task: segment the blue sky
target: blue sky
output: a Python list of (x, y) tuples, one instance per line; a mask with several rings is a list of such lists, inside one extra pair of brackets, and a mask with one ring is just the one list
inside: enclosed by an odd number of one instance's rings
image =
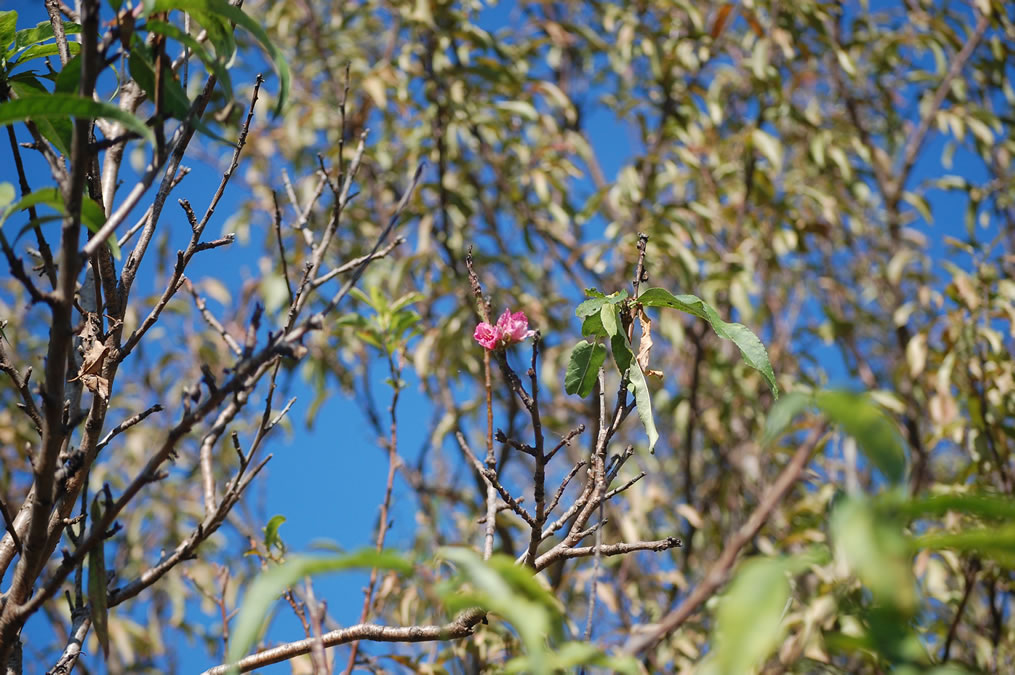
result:
[[(292, 434), (276, 433), (265, 448), (276, 455), (252, 491), (265, 519), (278, 512), (288, 519), (280, 532), (292, 550), (306, 550), (315, 540), (328, 539), (349, 550), (373, 544), (378, 501), (383, 494), (388, 460), (354, 402), (336, 395), (325, 403), (311, 432), (301, 426), (313, 394), (295, 377), (290, 392), (299, 398), (291, 413), (295, 428)], [(635, 130), (606, 111), (592, 109), (586, 121), (607, 177), (611, 177), (638, 148)], [(224, 269), (235, 270), (233, 278), (224, 280), (235, 289), (243, 279), (258, 277), (255, 262), (263, 246), (256, 235), (249, 246), (235, 245), (222, 254), (198, 256), (187, 271), (190, 278), (222, 277)], [(327, 599), (330, 614), (343, 625), (357, 622), (366, 574), (349, 574), (321, 578), (314, 583), (318, 596)], [(937, 221), (933, 226), (918, 222), (933, 243), (935, 254), (944, 254), (943, 234), (964, 237), (964, 199), (951, 193), (933, 192), (928, 197)], [(199, 212), (217, 185), (221, 169), (188, 159), (192, 172), (180, 189)], [(388, 547), (405, 548), (415, 527), (415, 503), (408, 499), (395, 499), (392, 516), (395, 525), (388, 538)], [(400, 415), (403, 420), (428, 420), (430, 408), (410, 370), (405, 372), (409, 386), (402, 392)], [(210, 238), (224, 233), (229, 218), (246, 196), (239, 181), (233, 182), (208, 229)], [(400, 427), (400, 452), (411, 460), (427, 440), (426, 424), (403, 423)], [(929, 175), (940, 175), (942, 141), (931, 139), (914, 171), (914, 183)], [(201, 646), (176, 644), (181, 672), (194, 672), (213, 665)], [(289, 610), (281, 610), (269, 636), (277, 641), (302, 638), (302, 630)], [(491, 32), (510, 26), (511, 2), (504, 2), (481, 13), (481, 24)], [(45, 12), (40, 2), (5, 2), (2, 8), (20, 11), (19, 28), (46, 19)], [(983, 169), (961, 150), (950, 173), (964, 174), (973, 181)], [(25, 153), (32, 186), (45, 185), (48, 172), (32, 153)], [(827, 348), (819, 355), (823, 366), (834, 375), (845, 376), (837, 349)], [(150, 260), (137, 280), (137, 294), (145, 294), (159, 287)], [(388, 393), (383, 368), (375, 368), (374, 394), (384, 410)], [(218, 616), (205, 616), (195, 608), (191, 613), (194, 620), (217, 625)], [(42, 639), (39, 620), (31, 622), (26, 637)], [(182, 245), (189, 233), (178, 230), (170, 246)], [(9, 148), (4, 144), (0, 150), (0, 163), (9, 167)], [(262, 670), (267, 673), (289, 673), (289, 666), (283, 664)], [(179, 217), (168, 208), (163, 222), (177, 222)], [(224, 159), (227, 149), (210, 144), (210, 151), (220, 150)], [(345, 650), (336, 651), (338, 661), (344, 664)], [(326, 472), (307, 469), (321, 466), (335, 468)], [(270, 77), (266, 86), (275, 89), (277, 81)], [(395, 491), (405, 488), (399, 477)], [(378, 653), (389, 651), (386, 647), (374, 650)]]

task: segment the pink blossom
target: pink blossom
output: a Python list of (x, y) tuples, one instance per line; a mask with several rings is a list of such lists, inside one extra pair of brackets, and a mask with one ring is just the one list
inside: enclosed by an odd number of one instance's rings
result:
[(474, 339), (487, 350), (493, 350), (497, 348), (497, 344), (500, 336), (498, 330), (493, 326), (486, 322), (482, 322), (476, 326), (474, 333)]
[(478, 324), (474, 332), (474, 339), (486, 349), (491, 351), (509, 346), (534, 335), (536, 331), (528, 330), (528, 320), (524, 312), (511, 313), (510, 309), (506, 309), (494, 326), (484, 321)]
[(507, 308), (497, 321), (496, 327), (507, 345), (514, 342), (519, 342), (533, 335), (534, 331), (528, 330), (528, 320), (525, 314), (522, 312), (511, 313)]

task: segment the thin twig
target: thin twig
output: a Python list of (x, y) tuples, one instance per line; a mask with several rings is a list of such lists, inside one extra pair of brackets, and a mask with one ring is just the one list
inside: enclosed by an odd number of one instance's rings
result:
[(11, 536), (16, 551), (20, 554), (22, 550), (22, 544), (15, 527), (9, 510), (4, 500), (0, 497), (0, 516), (3, 516), (6, 531)]
[(407, 240), (403, 237), (398, 237), (375, 253), (355, 258), (324, 274), (313, 280), (310, 284), (310, 288), (316, 288), (339, 275), (346, 273), (355, 269), (361, 264), (385, 257), (393, 250)]
[(232, 336), (209, 310), (204, 300), (198, 293), (192, 282), (188, 279), (184, 277), (184, 284), (193, 297), (196, 306), (204, 319), (222, 338), (231, 351), (237, 356), (241, 356), (242, 351), (239, 345)]
[(294, 296), (289, 277), (288, 265), (286, 259), (284, 243), (281, 230), (281, 224), (282, 216), (276, 193), (272, 190), (272, 196), (274, 208), (274, 225), (279, 251), (279, 258), (282, 266), (283, 278), (285, 282), (291, 306), (294, 302)]
[(95, 448), (97, 452), (104, 448), (114, 437), (141, 422), (153, 413), (163, 411), (162, 404), (155, 404), (147, 409), (125, 420), (109, 431), (98, 443)]

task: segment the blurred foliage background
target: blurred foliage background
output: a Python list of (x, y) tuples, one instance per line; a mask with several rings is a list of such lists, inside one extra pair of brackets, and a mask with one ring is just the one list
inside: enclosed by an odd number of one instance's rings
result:
[[(388, 391), (377, 390), (376, 368), (415, 375), (430, 407), (406, 412), (402, 423), (426, 428), (428, 441), (416, 458), (401, 464), (394, 491), (417, 512), (410, 555), (428, 560), (442, 545), (479, 545), (485, 487), (461, 456), (457, 431), (481, 448), (485, 430), (482, 351), (471, 338), (478, 319), (464, 261), (470, 248), (494, 310), (523, 310), (544, 338), (539, 370), (544, 429), (551, 439), (598, 417), (593, 402), (564, 394), (562, 373), (581, 326), (573, 311), (587, 287), (609, 292), (632, 286), (639, 233), (648, 234), (647, 284), (698, 296), (763, 338), (784, 396), (777, 405), (762, 376), (697, 318), (653, 312), (653, 408), (661, 437), (653, 455), (638, 453), (616, 482), (647, 474), (607, 508), (606, 542), (682, 537), (682, 548), (603, 559), (593, 641), (610, 653), (635, 649), (648, 672), (1013, 672), (1015, 657), (1011, 599), (1015, 586), (1015, 360), (1015, 135), (1015, 9), (1007, 2), (980, 0), (686, 2), (679, 0), (598, 1), (251, 0), (243, 10), (264, 23), (293, 69), (290, 103), (284, 116), (251, 135), (241, 173), (251, 196), (227, 228), (264, 246), (260, 278), (233, 295), (208, 280), (202, 289), (241, 317), (252, 297), (262, 297), (271, 316), (289, 301), (272, 231), (273, 192), (307, 203), (322, 189), (317, 166), (348, 164), (363, 132), (367, 142), (356, 197), (345, 210), (332, 256), (343, 261), (368, 252), (421, 159), (429, 165), (397, 233), (406, 240), (369, 268), (345, 319), (307, 338), (310, 351), (287, 386), (310, 385), (317, 399), (294, 424), (313, 424), (317, 408), (330, 397), (349, 397), (380, 438), (388, 436)], [(379, 672), (496, 672), (521, 651), (519, 634), (494, 621), (471, 639), (417, 648), (364, 646), (366, 667)], [(646, 650), (637, 646), (698, 588), (821, 415), (833, 422), (796, 482), (744, 547), (727, 586)], [(182, 601), (215, 586), (220, 564), (238, 557), (223, 537), (221, 551), (194, 563), (123, 624), (138, 634), (121, 639), (125, 662), (165, 663), (162, 630), (192, 632)], [(427, 582), (385, 576), (373, 602), (377, 620), (400, 625), (442, 622), (443, 603)], [(542, 575), (560, 605), (555, 614), (571, 638), (580, 636), (593, 564), (580, 560), (557, 563)], [(190, 493), (157, 496), (178, 508), (141, 513), (122, 550), (171, 540), (181, 516), (201, 502), (196, 485)], [(495, 368), (495, 424), (513, 439), (531, 433), (529, 418)], [(138, 386), (169, 392), (184, 382), (170, 366), (196, 369), (182, 350), (165, 350)], [(530, 457), (498, 444), (498, 475), (519, 494), (531, 494)], [(505, 510), (497, 519), (496, 551), (515, 557), (525, 550), (525, 524)], [(210, 363), (226, 359), (224, 346), (195, 318), (186, 347)], [(414, 325), (396, 335), (362, 319), (412, 305)], [(551, 486), (587, 453), (588, 431), (552, 465)], [(24, 444), (14, 409), (0, 408), (2, 444)], [(301, 228), (283, 229), (290, 270), (302, 269)], [(610, 449), (645, 445), (644, 430), (632, 419)], [(249, 514), (232, 525), (256, 538), (263, 520)], [(221, 100), (216, 119), (228, 127), (242, 110)], [(308, 214), (306, 228), (320, 230), (331, 215), (324, 208)], [(905, 455), (898, 472), (884, 462), (884, 443)], [(867, 397), (820, 398), (830, 388), (869, 392)], [(527, 346), (508, 354), (519, 373), (529, 364)], [(235, 582), (220, 594), (229, 608), (238, 604)], [(139, 433), (127, 448), (141, 456), (146, 438)], [(204, 635), (213, 654), (221, 646), (213, 628)], [(210, 592), (201, 612), (218, 614)]]
[[(473, 382), (482, 375), (462, 259), (471, 245), (495, 306), (524, 309), (544, 336), (545, 426), (562, 435), (587, 411), (580, 401), (560, 395), (561, 375), (577, 326), (571, 309), (586, 286), (609, 291), (629, 286), (637, 257), (637, 232), (650, 235), (646, 265), (650, 285), (697, 294), (762, 335), (783, 389), (803, 393), (831, 385), (868, 390), (903, 438), (907, 460), (904, 485), (892, 486), (843, 432), (828, 437), (795, 487), (749, 546), (750, 555), (765, 559), (821, 549), (826, 555), (794, 572), (777, 631), (749, 664), (773, 672), (877, 672), (893, 664), (962, 663), (971, 670), (1005, 672), (1013, 667), (1011, 544), (1007, 526), (993, 525), (995, 547), (960, 539), (921, 540), (988, 526), (959, 502), (931, 512), (905, 508), (924, 498), (987, 493), (1004, 506), (1012, 495), (1015, 220), (1011, 5), (985, 2), (565, 2), (305, 2), (263, 5), (295, 68), (293, 106), (282, 124), (259, 139), (249, 178), (256, 194), (279, 150), (309, 175), (317, 153), (333, 158), (341, 142), (335, 116), (350, 69), (346, 147), (366, 127), (375, 182), (350, 211), (355, 233), (376, 231), (406, 169), (424, 157), (430, 164), (412, 231), (390, 267), (369, 277), (393, 296), (416, 291), (423, 334), (405, 352), (434, 405), (431, 446), (416, 467), (420, 550), (474, 536), (480, 496), (470, 476), (448, 482), (461, 458), (450, 434), (459, 429), (479, 439), (483, 422)], [(769, 446), (759, 442), (771, 400), (762, 379), (700, 321), (663, 315), (657, 319), (652, 367), (664, 371), (653, 398), (662, 439), (654, 456), (637, 460), (648, 477), (630, 489), (622, 512), (611, 514), (606, 540), (680, 534), (685, 546), (669, 555), (644, 553), (609, 563), (600, 596), (605, 644), (621, 644), (666, 613), (697, 585), (788, 457), (794, 436)], [(715, 651), (716, 607), (706, 606), (660, 644), (647, 660), (649, 670), (683, 670)], [(308, 371), (325, 397), (336, 380), (349, 392), (363, 391), (367, 351), (350, 348), (357, 356), (317, 352)], [(588, 566), (569, 565), (550, 576), (566, 607), (583, 606)], [(528, 422), (502, 386), (497, 425), (518, 434)], [(743, 630), (750, 631), (758, 588), (733, 586)], [(511, 520), (505, 517), (497, 547), (516, 554)], [(864, 569), (887, 586), (888, 598), (871, 591)], [(503, 473), (526, 459), (504, 452)], [(349, 236), (338, 244), (355, 253), (361, 237)]]
[[(272, 156), (280, 151), (308, 177), (297, 184), (306, 195), (318, 152), (331, 159), (342, 145), (335, 117), (350, 68), (345, 147), (366, 127), (373, 182), (349, 212), (355, 234), (376, 232), (407, 168), (424, 157), (430, 164), (408, 243), (367, 277), (393, 297), (418, 292), (422, 334), (405, 352), (434, 406), (430, 446), (412, 470), (419, 509), (418, 549), (474, 538), (481, 497), (472, 478), (451, 469), (461, 461), (451, 434), (459, 429), (479, 440), (484, 421), (474, 382), (482, 375), (462, 259), (471, 246), (495, 307), (523, 308), (543, 335), (544, 426), (561, 435), (590, 410), (560, 391), (565, 360), (578, 328), (571, 309), (587, 286), (609, 291), (629, 286), (637, 258), (636, 233), (650, 235), (646, 266), (650, 285), (698, 295), (763, 336), (783, 390), (807, 393), (831, 385), (867, 391), (897, 429), (906, 450), (905, 476), (897, 486), (883, 476), (850, 436), (837, 431), (824, 441), (803, 476), (748, 547), (751, 558), (776, 560), (818, 550), (817, 559), (779, 572), (793, 582), (775, 616), (783, 623), (745, 667), (770, 672), (878, 672), (893, 665), (922, 669), (946, 661), (987, 673), (1015, 668), (1011, 620), (1013, 530), (1005, 524), (1013, 488), (1015, 288), (1015, 186), (1012, 181), (1015, 23), (1010, 5), (994, 2), (571, 2), (304, 2), (262, 6), (294, 66), (293, 106), (281, 125), (259, 138), (248, 178), (264, 210)], [(685, 546), (671, 554), (644, 553), (610, 562), (600, 591), (602, 642), (619, 646), (667, 613), (698, 584), (792, 452), (794, 435), (767, 446), (759, 441), (772, 400), (761, 377), (699, 320), (658, 316), (652, 366), (665, 373), (652, 398), (662, 439), (654, 455), (637, 459), (648, 477), (629, 490), (622, 511), (610, 514), (606, 540), (680, 534)], [(723, 610), (708, 604), (646, 658), (649, 671), (686, 670), (717, 650), (713, 634)], [(350, 346), (348, 355), (318, 351), (305, 371), (323, 396), (364, 390), (368, 351)], [(551, 584), (566, 607), (583, 607), (588, 567), (577, 564), (553, 571)], [(750, 633), (759, 587), (734, 584), (733, 623)], [(497, 424), (511, 434), (523, 432), (527, 420), (502, 386)], [(501, 471), (525, 481), (525, 457), (505, 451)], [(513, 554), (516, 522), (505, 516), (497, 548)], [(976, 510), (957, 497), (987, 494), (994, 510)], [(348, 235), (338, 243), (354, 254), (364, 237)], [(928, 500), (948, 498), (950, 507), (918, 508)], [(409, 589), (401, 588), (386, 605), (390, 613)], [(630, 441), (645, 444), (641, 430), (630, 424)], [(743, 644), (739, 634), (722, 644), (735, 651)]]

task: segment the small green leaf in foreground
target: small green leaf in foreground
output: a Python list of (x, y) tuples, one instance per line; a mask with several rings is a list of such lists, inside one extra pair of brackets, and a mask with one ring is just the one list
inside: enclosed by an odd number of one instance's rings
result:
[(44, 119), (74, 117), (92, 119), (110, 119), (120, 122), (128, 129), (137, 133), (154, 145), (155, 140), (153, 131), (145, 125), (143, 120), (113, 104), (102, 102), (72, 94), (52, 93), (24, 97), (0, 104), (0, 126), (5, 126), (31, 119)]

